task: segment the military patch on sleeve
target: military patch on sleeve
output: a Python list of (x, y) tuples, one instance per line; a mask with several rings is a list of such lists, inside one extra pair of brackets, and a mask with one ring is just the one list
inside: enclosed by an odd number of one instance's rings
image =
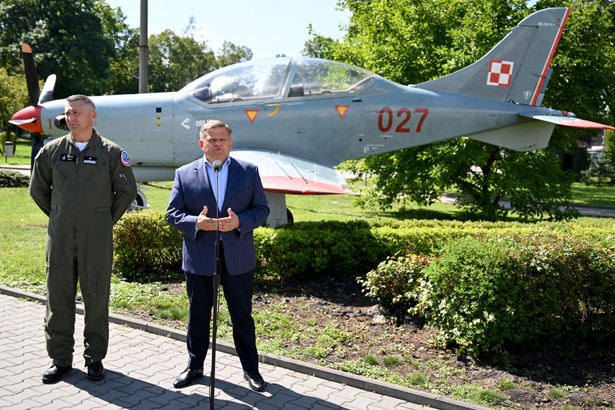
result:
[(120, 155), (121, 161), (121, 162), (124, 166), (128, 167), (131, 166), (131, 160), (127, 152), (123, 150), (122, 151)]

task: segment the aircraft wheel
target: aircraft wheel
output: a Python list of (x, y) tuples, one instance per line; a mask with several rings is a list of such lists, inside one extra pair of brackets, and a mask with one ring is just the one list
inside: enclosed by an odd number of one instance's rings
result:
[(137, 189), (137, 195), (135, 199), (132, 203), (130, 207), (130, 210), (141, 209), (147, 208), (148, 207), (147, 203), (147, 199), (145, 195), (141, 189)]

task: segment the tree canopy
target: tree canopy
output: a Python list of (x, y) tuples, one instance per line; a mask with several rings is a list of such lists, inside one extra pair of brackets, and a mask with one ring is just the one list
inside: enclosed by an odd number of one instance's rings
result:
[(28, 42), (35, 51), (35, 57), (39, 76), (43, 79), (54, 72), (58, 77), (54, 93), (61, 96), (65, 96), (75, 93), (99, 93), (106, 85), (104, 80), (108, 78), (110, 63), (116, 57), (121, 35), (126, 29), (122, 16), (103, 2), (94, 0), (71, 0), (53, 1), (31, 0), (4, 0), (0, 5), (0, 63), (12, 74), (16, 73), (21, 65), (20, 45)]
[[(549, 149), (527, 153), (519, 153), (464, 138), (370, 157), (351, 166), (352, 170), (377, 176), (375, 186), (364, 202), (375, 203), (384, 208), (407, 200), (427, 205), (437, 201), (443, 191), (451, 190), (460, 193), (458, 203), (487, 219), (493, 219), (508, 212), (500, 201), (507, 197), (514, 211), (524, 217), (541, 218), (546, 214), (556, 218), (569, 218), (575, 214), (570, 205), (570, 188), (574, 175), (562, 169), (560, 157), (571, 151), (584, 133), (577, 131), (566, 131), (558, 128), (554, 134)], [(401, 84), (412, 84), (440, 77), (469, 65), (487, 52), (498, 42), (523, 18), (539, 8), (569, 6), (567, 1), (539, 1), (531, 8), (522, 0), (471, 0), (465, 1), (435, 0), (424, 2), (409, 0), (340, 0), (338, 4), (350, 10), (352, 15), (345, 38), (338, 42), (324, 42), (317, 37), (310, 45), (326, 44), (325, 57), (360, 66)], [(543, 105), (573, 111), (584, 118), (614, 124), (615, 52), (615, 7), (610, 0), (577, 1), (552, 65), (554, 70)]]
[[(138, 93), (138, 63), (139, 59), (138, 30), (129, 28), (125, 22), (126, 18), (119, 8), (115, 10), (103, 0), (1, 0), (0, 6), (0, 66), (5, 67), (9, 76), (23, 75), (20, 47), (22, 43), (29, 43), (33, 50), (39, 78), (44, 80), (49, 74), (58, 74), (53, 98), (62, 98), (75, 93), (98, 95), (108, 93)], [(226, 42), (218, 58), (205, 42), (196, 40), (192, 29), (195, 23), (191, 18), (184, 33), (165, 32), (149, 36), (149, 79), (150, 91), (168, 91), (177, 90), (198, 77), (224, 64), (229, 64), (251, 58), (252, 52), (247, 48)]]
[[(338, 0), (338, 6), (352, 12), (345, 37), (337, 42), (308, 30), (311, 37), (305, 44), (304, 54), (349, 63), (365, 68), (401, 84), (417, 83), (445, 75), (468, 65), (483, 55), (523, 18), (537, 9), (568, 6), (570, 2), (561, 0), (540, 0), (531, 6), (524, 0), (415, 1), (411, 0)], [(436, 201), (445, 190), (459, 191), (459, 204), (490, 219), (507, 213), (499, 201), (507, 197), (516, 212), (525, 217), (542, 217), (545, 213), (558, 219), (574, 215), (569, 205), (570, 186), (574, 176), (561, 168), (561, 157), (569, 154), (580, 139), (592, 137), (590, 133), (556, 128), (548, 149), (529, 153), (519, 153), (464, 138), (370, 157), (354, 166), (354, 170), (378, 176), (372, 194), (365, 200), (385, 208), (396, 202), (412, 201), (427, 205)], [(15, 109), (28, 104), (19, 45), (27, 41), (33, 48), (39, 76), (42, 81), (50, 74), (59, 75), (53, 98), (63, 98), (71, 94), (137, 93), (138, 89), (138, 31), (127, 27), (122, 10), (112, 8), (103, 0), (1, 0), (0, 5), (0, 58), (2, 93), (0, 129)], [(578, 0), (574, 7), (552, 65), (553, 71), (543, 105), (573, 111), (582, 118), (615, 124), (615, 6), (611, 0)], [(253, 58), (249, 48), (226, 42), (216, 56), (205, 41), (196, 40), (192, 18), (184, 33), (163, 32), (149, 37), (149, 91), (173, 91), (213, 69)]]

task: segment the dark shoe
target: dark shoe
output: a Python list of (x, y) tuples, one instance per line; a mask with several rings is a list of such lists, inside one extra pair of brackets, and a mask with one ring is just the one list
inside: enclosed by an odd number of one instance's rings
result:
[(43, 374), (42, 379), (43, 383), (48, 384), (55, 383), (61, 380), (62, 376), (67, 372), (72, 369), (72, 365), (62, 366), (52, 364), (51, 367), (46, 370)]
[(194, 369), (186, 368), (175, 380), (173, 384), (174, 388), (182, 388), (187, 386), (191, 384), (194, 380), (203, 376), (203, 369)]
[(96, 381), (102, 380), (104, 377), (105, 370), (101, 361), (97, 361), (99, 362), (94, 362), (88, 365), (87, 368), (87, 377), (89, 380)]
[(258, 371), (253, 372), (244, 372), (244, 378), (248, 383), (250, 388), (255, 391), (260, 392), (264, 392), (266, 384), (263, 378)]

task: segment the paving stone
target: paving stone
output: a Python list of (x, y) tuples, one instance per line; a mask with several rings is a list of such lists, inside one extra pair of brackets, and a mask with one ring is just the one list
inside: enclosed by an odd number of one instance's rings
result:
[[(185, 369), (187, 361), (185, 333), (147, 326), (153, 333), (141, 329), (145, 327), (139, 322), (131, 323), (128, 318), (112, 317), (110, 325), (110, 344), (107, 357), (103, 361), (106, 371), (104, 380), (96, 382), (88, 380), (83, 358), (83, 317), (79, 314), (75, 323), (74, 368), (55, 384), (42, 384), (41, 375), (52, 364), (46, 352), (43, 330), (44, 305), (38, 302), (41, 298), (26, 294), (21, 297), (14, 297), (19, 291), (0, 287), (0, 409), (21, 410), (48, 409), (171, 409), (208, 408), (210, 403), (209, 390), (211, 363), (209, 355), (205, 363), (205, 376), (186, 388), (176, 390), (171, 383)], [(259, 366), (268, 386), (264, 393), (252, 392), (245, 381), (239, 361), (230, 347), (220, 344), (216, 354), (214, 402), (216, 409), (312, 409), (318, 410), (365, 409), (411, 410), (428, 408), (403, 400), (403, 390), (395, 397), (363, 390), (352, 386), (353, 380), (349, 374), (343, 381), (338, 371), (326, 377), (316, 377), (311, 374), (322, 374), (322, 368), (314, 368), (307, 364), (272, 356)], [(447, 409), (466, 410), (478, 410), (478, 406), (460, 404), (456, 407), (447, 402)], [(364, 386), (363, 381), (357, 381), (357, 386)], [(387, 385), (384, 391), (391, 391), (391, 386)]]

